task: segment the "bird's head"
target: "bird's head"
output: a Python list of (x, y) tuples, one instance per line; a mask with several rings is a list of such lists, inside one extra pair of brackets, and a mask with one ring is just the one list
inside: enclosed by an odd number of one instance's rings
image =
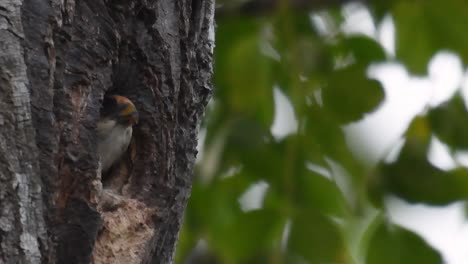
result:
[(133, 103), (127, 98), (123, 96), (117, 95), (113, 95), (104, 98), (103, 107), (101, 111), (101, 117), (115, 119), (118, 123), (122, 125), (129, 126), (134, 125), (138, 123), (138, 113)]

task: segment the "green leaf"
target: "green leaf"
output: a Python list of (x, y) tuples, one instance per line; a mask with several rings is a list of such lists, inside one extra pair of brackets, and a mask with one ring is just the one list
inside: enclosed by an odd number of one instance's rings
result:
[(461, 0), (449, 0), (445, 1), (433, 0), (427, 0), (425, 1), (400, 1), (395, 6), (392, 13), (394, 17), (396, 26), (396, 54), (399, 59), (403, 61), (410, 71), (414, 73), (422, 74), (426, 73), (427, 65), (431, 57), (439, 50), (449, 50), (458, 53), (466, 64), (468, 61), (468, 36), (466, 33), (466, 26), (468, 23), (468, 2)]
[(221, 116), (230, 117), (239, 115), (254, 118), (265, 127), (269, 127), (273, 119), (273, 94), (272, 87), (275, 82), (272, 70), (274, 61), (262, 54), (260, 48), (264, 37), (261, 33), (261, 30), (264, 25), (264, 20), (246, 17), (245, 20), (227, 19), (223, 21), (227, 24), (217, 32), (216, 60), (215, 64), (216, 68), (215, 85), (217, 89), (215, 95), (216, 102), (223, 107)]
[(300, 36), (293, 41), (282, 53), (283, 57), (281, 64), (283, 66), (282, 70), (291, 75), (290, 77), (293, 81), (299, 79), (299, 75), (305, 76), (308, 78), (315, 78), (319, 75), (331, 72), (333, 69), (333, 59), (328, 47), (323, 44), (320, 39), (317, 39), (310, 36)]
[(452, 149), (459, 148), (468, 149), (468, 116), (462, 96), (455, 96), (452, 100), (434, 109), (429, 112), (429, 120), (434, 133), (445, 143), (449, 144)]
[(353, 191), (353, 195), (346, 197), (348, 204), (353, 205), (353, 209), (360, 209), (362, 198), (366, 184), (366, 169), (364, 165), (354, 157), (352, 152), (351, 152), (345, 139), (343, 131), (334, 116), (327, 111), (314, 103), (310, 108), (306, 121), (302, 143), (308, 154), (308, 160), (317, 163), (322, 163), (325, 157), (332, 160), (340, 165), (349, 175), (344, 175), (346, 183)]
[[(233, 69), (232, 65), (238, 65), (237, 68), (242, 67), (243, 62), (247, 63), (253, 57), (249, 55), (243, 55), (241, 53), (253, 53), (254, 59), (261, 56), (259, 46), (254, 43), (259, 42), (261, 38), (261, 29), (264, 24), (264, 20), (254, 17), (246, 16), (239, 19), (238, 17), (227, 16), (218, 18), (217, 22), (220, 26), (216, 31), (215, 68), (214, 82), (215, 90), (214, 97), (207, 111), (206, 118), (204, 121), (207, 129), (206, 139), (206, 143), (211, 144), (212, 139), (218, 139), (220, 134), (224, 133), (232, 119), (240, 116), (254, 118), (258, 120), (266, 128), (270, 126), (273, 115), (273, 109), (272, 88), (269, 84), (261, 87), (254, 87), (253, 85), (264, 81), (266, 77), (263, 77), (255, 83), (239, 86), (238, 83), (245, 80), (241, 73)], [(237, 101), (241, 100), (250, 90), (255, 91), (263, 87), (262, 94), (267, 96), (262, 96), (261, 104), (254, 106), (251, 100), (246, 100), (245, 104)], [(261, 75), (265, 76), (265, 71), (268, 67), (264, 67), (260, 69)], [(264, 64), (267, 59), (262, 56), (260, 64)], [(236, 78), (240, 79), (234, 83), (230, 81)], [(233, 53), (242, 55), (239, 57), (234, 56)], [(248, 74), (251, 75), (256, 73), (254, 71)]]
[(204, 232), (208, 233), (217, 232), (218, 228), (222, 229), (222, 226), (231, 224), (237, 216), (242, 213), (239, 206), (238, 199), (245, 190), (255, 182), (245, 177), (236, 177), (236, 175), (225, 179), (215, 178), (213, 182), (207, 184), (197, 181), (193, 184), (191, 196), (185, 217), (185, 223), (190, 229), (197, 230), (202, 233)]
[(331, 156), (333, 158), (341, 161), (341, 158), (349, 157), (351, 154), (347, 147), (344, 135), (339, 123), (333, 117), (330, 113), (316, 104), (313, 104), (310, 108), (307, 114), (307, 118), (305, 124), (306, 126), (304, 138), (308, 150), (314, 154), (317, 152)]
[(295, 217), (292, 223), (288, 244), (288, 253), (293, 256), (299, 256), (305, 259), (311, 263), (342, 263), (345, 255), (345, 250), (342, 237), (336, 224), (332, 222), (329, 218), (323, 216), (312, 211), (305, 211)]
[(397, 1), (371, 1), (369, 2), (368, 3), (369, 7), (371, 10), (372, 15), (374, 16), (377, 21), (379, 21), (385, 17), (387, 15), (390, 9), (391, 11), (393, 4), (394, 6)]
[(348, 37), (342, 37), (337, 44), (333, 46), (334, 53), (336, 57), (347, 57), (352, 54), (355, 63), (361, 65), (366, 66), (373, 62), (384, 61), (386, 58), (385, 52), (380, 44), (373, 39), (366, 36), (360, 35)]
[(306, 37), (316, 37), (315, 33), (309, 18), (309, 12), (305, 10), (296, 10), (296, 12), (283, 12), (277, 15), (272, 17), (271, 21), (271, 25), (275, 35), (274, 41), (275, 47), (279, 49), (283, 53), (287, 52), (294, 44), (297, 40)]
[(325, 109), (329, 111), (340, 123), (346, 123), (359, 120), (364, 116), (364, 114), (372, 111), (381, 103), (384, 98), (384, 93), (381, 85), (378, 81), (366, 78), (365, 68), (353, 66), (335, 72), (335, 73), (330, 76), (329, 84), (323, 89), (322, 96)]
[(257, 253), (270, 250), (274, 245), (272, 242), (275, 236), (277, 227), (282, 220), (278, 214), (273, 211), (265, 210), (257, 210), (239, 214), (230, 225), (226, 225), (216, 233), (212, 233), (210, 239), (210, 246), (229, 259), (235, 261), (235, 263), (243, 263), (247, 259), (255, 257)]
[(446, 172), (433, 166), (426, 158), (427, 150), (427, 145), (423, 145), (420, 141), (409, 138), (406, 143), (396, 163), (382, 165), (376, 184), (380, 186), (381, 190), (380, 196), (386, 192), (390, 192), (410, 202), (421, 202), (438, 205), (444, 205), (456, 201), (468, 198), (468, 171), (462, 168)]
[(224, 149), (222, 163), (238, 164), (242, 164), (243, 172), (243, 176), (248, 176), (255, 180), (263, 179), (267, 180), (271, 183), (275, 183), (279, 176), (283, 172), (282, 168), (284, 157), (282, 146), (276, 143), (268, 130), (263, 127), (252, 119), (237, 119), (231, 125)]
[(282, 58), (276, 64), (274, 70), (275, 81), (290, 98), (296, 109), (302, 108), (297, 102), (303, 98), (306, 82), (313, 82), (323, 79), (323, 74), (327, 74), (333, 70), (334, 60), (329, 47), (325, 43), (324, 39), (319, 37), (314, 31), (310, 19), (310, 12), (307, 10), (294, 10), (294, 12), (283, 12), (279, 15), (272, 18), (273, 33), (269, 42)]
[(187, 226), (189, 225), (184, 224), (181, 228), (179, 236), (179, 239), (177, 243), (177, 253), (175, 257), (175, 264), (184, 263), (185, 258), (186, 259), (190, 252), (195, 246), (198, 238), (193, 234), (191, 228)]
[(307, 210), (314, 209), (326, 215), (337, 217), (343, 217), (348, 211), (347, 205), (342, 193), (338, 188), (335, 182), (331, 180), (306, 169), (302, 174), (296, 177), (297, 195), (295, 203), (299, 208), (299, 210)]
[(429, 246), (425, 241), (415, 234), (409, 231), (395, 225), (387, 225), (383, 222), (375, 232), (370, 242), (370, 246), (367, 251), (367, 264), (408, 264), (419, 263), (430, 264), (432, 263), (437, 264), (444, 263), (439, 253)]

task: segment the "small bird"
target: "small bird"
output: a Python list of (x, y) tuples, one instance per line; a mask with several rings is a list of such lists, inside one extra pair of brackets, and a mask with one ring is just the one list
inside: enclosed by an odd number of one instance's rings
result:
[(128, 98), (117, 95), (113, 95), (104, 98), (100, 119), (97, 124), (98, 142), (98, 153), (100, 157), (102, 172), (106, 172), (122, 155), (127, 149), (131, 140), (132, 134), (132, 126), (138, 123), (138, 113), (133, 103)]

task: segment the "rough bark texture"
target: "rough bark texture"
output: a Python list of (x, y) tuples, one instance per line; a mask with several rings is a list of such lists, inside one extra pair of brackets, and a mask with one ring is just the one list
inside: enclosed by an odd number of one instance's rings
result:
[[(0, 257), (0, 263), (171, 263), (183, 213), (190, 191), (193, 164), (195, 160), (198, 126), (211, 92), (212, 58), (214, 43), (214, 0), (2, 0), (0, 4), (0, 47), (2, 52), (0, 60)], [(96, 149), (97, 138), (95, 128), (99, 115), (102, 99), (105, 94), (119, 94), (131, 98), (140, 112), (140, 123), (134, 129), (134, 135), (128, 154), (106, 175), (100, 174)]]
[(29, 92), (27, 88), (28, 82), (21, 43), (24, 38), (21, 21), (20, 10), (21, 5), (20, 1), (9, 0), (0, 2), (0, 263), (41, 263), (41, 253), (47, 250), (45, 226), (43, 217), (40, 176), (38, 172), (37, 149), (35, 142), (35, 133), (32, 123)]

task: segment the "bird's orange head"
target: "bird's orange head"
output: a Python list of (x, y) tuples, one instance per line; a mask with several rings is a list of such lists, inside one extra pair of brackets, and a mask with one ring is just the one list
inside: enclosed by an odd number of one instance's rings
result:
[(117, 122), (123, 125), (133, 125), (138, 123), (138, 112), (135, 106), (132, 101), (127, 98), (123, 96), (117, 95), (112, 95), (104, 98), (103, 107), (101, 113), (101, 117), (114, 118), (118, 121)]

